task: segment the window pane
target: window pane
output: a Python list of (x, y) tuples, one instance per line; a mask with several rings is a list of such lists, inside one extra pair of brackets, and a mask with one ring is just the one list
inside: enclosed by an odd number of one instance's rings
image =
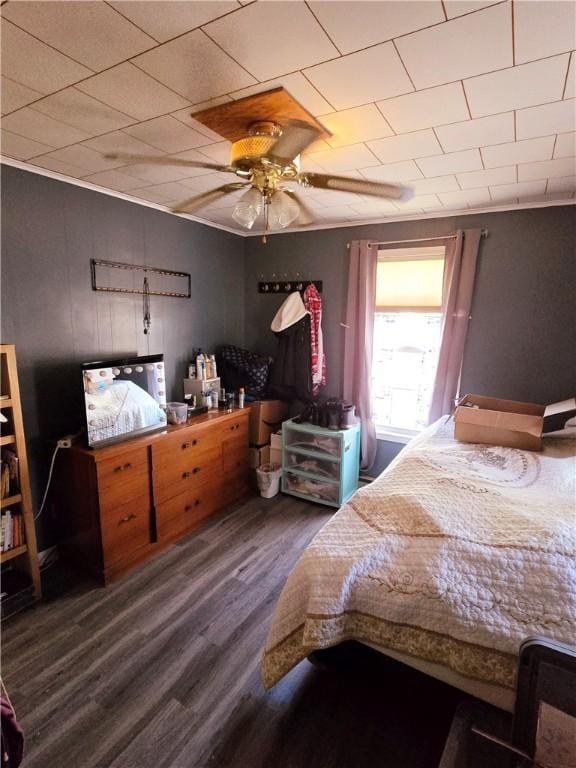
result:
[(417, 312), (377, 312), (375, 316), (373, 364), (372, 369), (373, 383), (373, 417), (378, 426), (417, 430), (426, 427), (437, 363), (441, 336), (442, 313), (438, 312), (423, 313)]

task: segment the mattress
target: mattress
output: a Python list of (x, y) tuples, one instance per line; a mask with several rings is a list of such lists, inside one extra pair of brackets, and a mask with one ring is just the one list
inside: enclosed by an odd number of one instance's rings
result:
[(499, 447), (455, 442), (452, 421), (444, 417), (411, 442), (377, 480), (357, 492), (324, 527), (307, 548), (292, 571), (278, 601), (263, 656), (262, 671), (264, 686), (271, 687), (312, 651), (353, 639), (375, 646), (385, 652), (428, 663), (461, 680), (478, 681), (513, 696), (518, 649), (523, 639), (535, 634), (571, 643), (576, 635), (576, 544), (575, 512), (576, 440), (545, 440), (542, 453)]

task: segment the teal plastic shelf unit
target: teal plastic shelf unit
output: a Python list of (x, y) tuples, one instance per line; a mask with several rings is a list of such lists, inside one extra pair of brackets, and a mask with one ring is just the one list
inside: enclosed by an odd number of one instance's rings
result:
[(354, 425), (346, 429), (333, 430), (306, 423), (297, 423), (292, 419), (282, 423), (282, 492), (318, 503), (339, 507), (353, 495), (358, 486), (360, 447), (360, 424)]

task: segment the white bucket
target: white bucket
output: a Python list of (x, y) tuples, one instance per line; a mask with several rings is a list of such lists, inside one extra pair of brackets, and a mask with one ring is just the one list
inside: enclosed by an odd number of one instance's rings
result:
[(261, 465), (256, 471), (258, 487), (260, 491), (260, 495), (265, 498), (271, 498), (277, 495), (280, 489), (280, 480), (282, 472), (281, 465), (269, 463)]

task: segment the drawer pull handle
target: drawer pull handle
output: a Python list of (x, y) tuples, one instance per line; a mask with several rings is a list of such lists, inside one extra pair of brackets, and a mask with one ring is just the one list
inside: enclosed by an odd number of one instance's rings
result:
[(137, 517), (138, 516), (134, 513), (129, 513), (131, 514), (127, 515), (120, 519), (119, 524), (123, 524), (128, 522)]
[(115, 473), (116, 472), (119, 472), (124, 471), (128, 469), (133, 465), (129, 462), (127, 463), (114, 468)]
[(192, 471), (187, 471), (182, 473), (182, 478), (185, 479), (201, 471), (201, 467), (196, 467), (191, 470)]
[(195, 438), (194, 440), (182, 444), (182, 449), (184, 450), (196, 445), (197, 445), (198, 442)]
[(193, 504), (189, 504), (185, 506), (184, 510), (187, 512), (191, 511), (193, 508), (199, 506), (200, 502), (200, 499), (196, 499)]

